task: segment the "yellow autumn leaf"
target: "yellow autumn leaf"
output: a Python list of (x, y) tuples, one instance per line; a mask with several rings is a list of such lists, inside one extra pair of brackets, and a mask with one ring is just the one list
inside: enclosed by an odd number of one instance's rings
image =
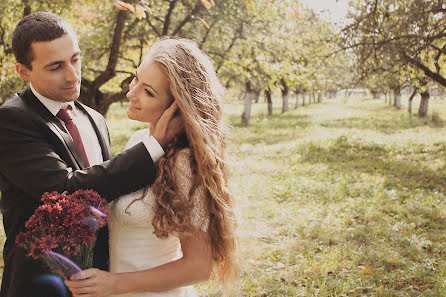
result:
[(123, 10), (127, 9), (134, 13), (135, 13), (135, 9), (134, 6), (128, 3), (122, 1), (116, 0), (114, 0), (113, 4), (118, 8), (118, 9)]
[(209, 24), (203, 19), (199, 17), (197, 17), (206, 27), (208, 30), (210, 28)]
[(210, 9), (212, 6), (211, 2), (207, 0), (201, 0), (201, 1), (205, 7), (206, 9)]
[(138, 4), (135, 7), (135, 13), (136, 17), (140, 20), (146, 17), (145, 8), (142, 6)]
[(120, 10), (126, 10), (126, 8), (119, 3), (123, 1), (115, 1), (117, 0), (113, 1), (114, 6)]
[(295, 17), (301, 19), (302, 17), (301, 13), (296, 9), (295, 8), (294, 13)]

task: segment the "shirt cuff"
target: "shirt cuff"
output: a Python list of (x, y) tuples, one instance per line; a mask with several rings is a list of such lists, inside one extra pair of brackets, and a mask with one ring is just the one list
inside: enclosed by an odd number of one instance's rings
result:
[(147, 138), (144, 137), (142, 142), (143, 142), (153, 161), (155, 163), (164, 155), (164, 151), (160, 145), (157, 141), (153, 136), (151, 136)]

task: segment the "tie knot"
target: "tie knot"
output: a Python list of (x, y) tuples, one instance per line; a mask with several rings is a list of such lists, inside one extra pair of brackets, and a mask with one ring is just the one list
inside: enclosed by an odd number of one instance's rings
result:
[(60, 119), (65, 122), (73, 120), (72, 119), (70, 115), (69, 116), (68, 110), (70, 110), (73, 108), (69, 105), (68, 107), (64, 109), (60, 109), (56, 116)]

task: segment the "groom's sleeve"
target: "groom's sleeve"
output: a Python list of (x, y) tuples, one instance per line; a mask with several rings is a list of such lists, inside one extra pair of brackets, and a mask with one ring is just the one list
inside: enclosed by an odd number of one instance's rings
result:
[(67, 165), (63, 159), (56, 151), (54, 144), (50, 144), (48, 133), (43, 132), (48, 130), (44, 123), (37, 120), (19, 108), (3, 106), (0, 110), (0, 172), (1, 178), (7, 181), (0, 184), (1, 190), (5, 190), (4, 187), (12, 186), (19, 189), (38, 201), (43, 193), (48, 191), (71, 192), (80, 189), (93, 189), (109, 200), (121, 195), (134, 191), (154, 182), (156, 175), (156, 167), (145, 145), (140, 143), (107, 161), (83, 170), (75, 170)]
[(155, 163), (164, 155), (164, 151), (161, 146), (155, 138), (147, 133), (147, 137), (146, 135), (142, 140), (142, 141), (146, 147), (152, 159)]

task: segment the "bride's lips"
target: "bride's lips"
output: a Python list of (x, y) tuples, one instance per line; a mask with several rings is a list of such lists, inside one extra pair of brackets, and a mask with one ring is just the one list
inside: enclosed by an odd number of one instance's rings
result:
[(129, 108), (135, 110), (141, 110), (141, 109), (135, 106), (131, 103), (129, 103)]

